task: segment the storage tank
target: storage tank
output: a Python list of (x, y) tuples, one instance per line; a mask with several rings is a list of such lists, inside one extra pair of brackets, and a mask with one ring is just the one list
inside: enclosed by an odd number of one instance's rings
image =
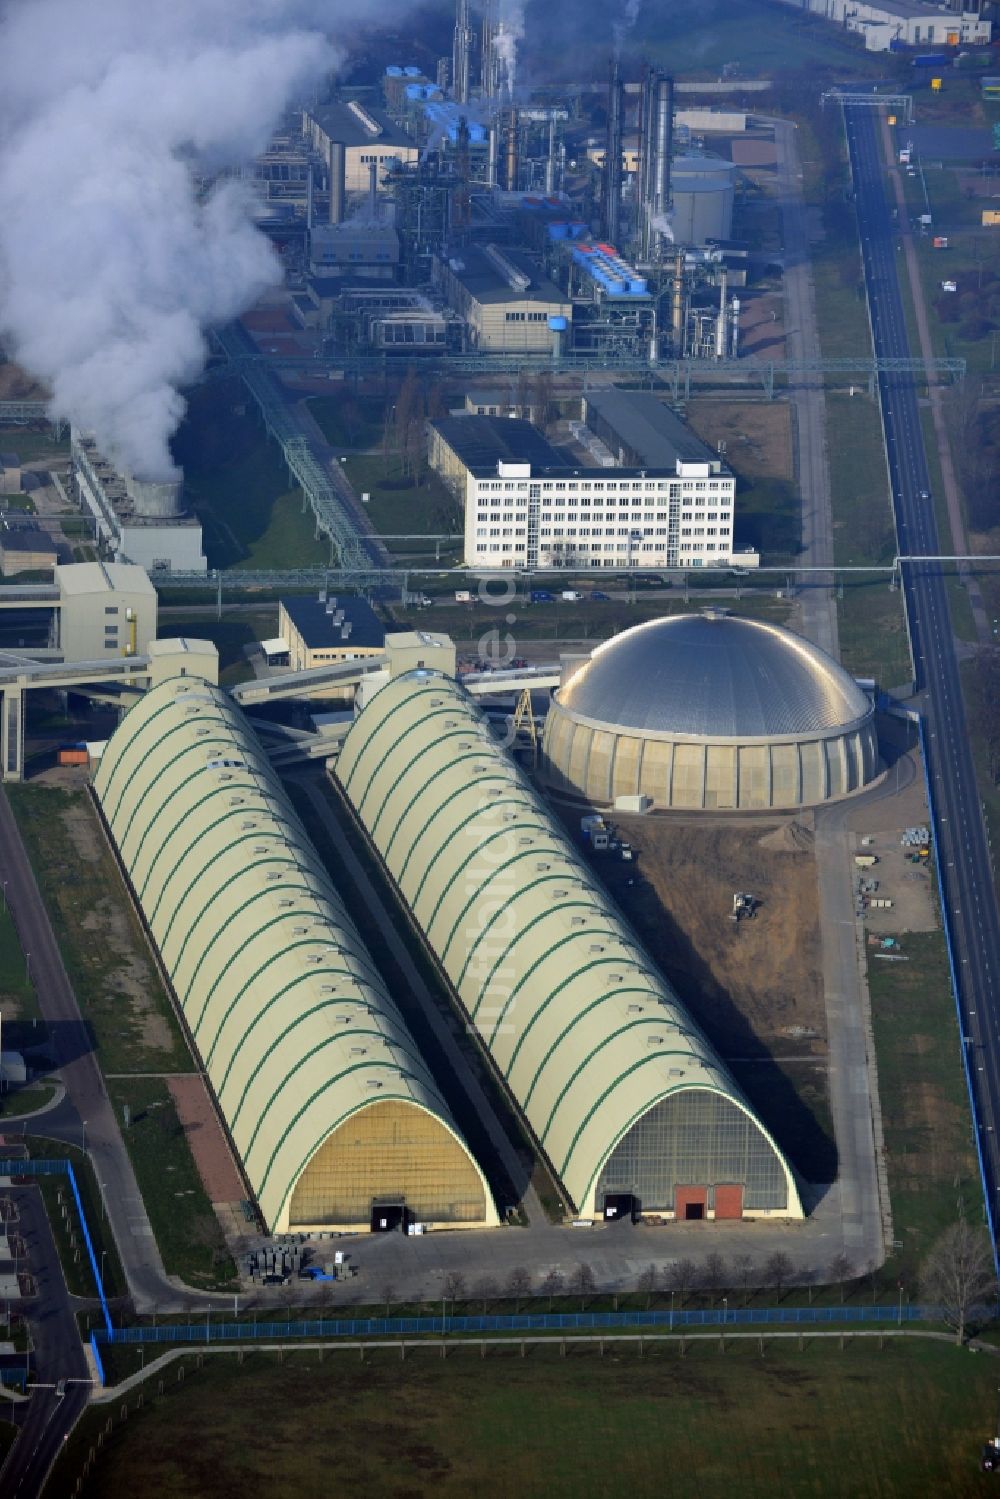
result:
[(126, 480), (126, 489), (133, 502), (136, 516), (161, 519), (173, 519), (184, 515), (183, 494), (183, 481), (154, 481), (128, 476)]

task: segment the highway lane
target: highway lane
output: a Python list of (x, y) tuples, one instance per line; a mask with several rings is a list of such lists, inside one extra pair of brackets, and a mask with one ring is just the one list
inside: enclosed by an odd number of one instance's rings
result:
[[(86, 1406), (90, 1393), (89, 1372), (74, 1318), (74, 1308), (66, 1286), (39, 1188), (21, 1187), (12, 1192), (19, 1214), (19, 1230), (27, 1245), (27, 1262), (35, 1284), (35, 1296), (24, 1304), (34, 1346), (31, 1380), (34, 1387), (28, 1404), (17, 1407), (19, 1434), (0, 1472), (0, 1493), (7, 1499), (38, 1499), (46, 1476), (65, 1439)], [(56, 1387), (65, 1380), (64, 1394), (59, 1395)]]
[[(909, 563), (904, 566), (905, 601), (927, 735), (927, 759), (944, 900), (952, 938), (964, 1041), (970, 1073), (990, 1219), (994, 1222), (1000, 1185), (1000, 1148), (996, 1126), (1000, 1101), (1000, 922), (971, 749), (944, 580), (937, 564)], [(899, 281), (900, 229), (887, 202), (879, 120), (871, 108), (847, 108), (845, 116), (875, 351), (883, 357), (909, 357), (910, 350)], [(880, 395), (900, 554), (938, 554), (940, 547), (916, 389), (906, 378), (888, 375), (880, 379)]]

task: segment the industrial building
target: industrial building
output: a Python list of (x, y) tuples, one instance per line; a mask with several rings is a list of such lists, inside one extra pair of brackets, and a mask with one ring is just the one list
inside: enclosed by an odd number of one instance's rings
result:
[(803, 1216), (793, 1171), (678, 998), (670, 989), (518, 768), (490, 732), (488, 721), (461, 686), (435, 671), (415, 670), (384, 685), (367, 703), (347, 734), (335, 770), (345, 794), (491, 1060), (580, 1217), (624, 1216), (636, 1211), (682, 1219)]
[[(441, 419), (429, 424), (429, 461), (465, 501), (465, 565), (478, 568), (525, 567), (698, 567), (726, 565), (734, 561), (733, 530), (735, 479), (731, 471), (654, 397), (641, 398), (664, 415), (662, 424), (631, 410), (632, 392), (608, 391), (586, 399), (589, 424), (610, 449), (606, 467), (584, 467), (556, 449), (524, 420), (469, 415)], [(644, 450), (639, 459), (622, 445), (630, 435)], [(599, 415), (606, 409), (617, 424), (614, 429)]]
[(306, 670), (335, 661), (348, 661), (382, 654), (385, 646), (385, 626), (366, 599), (358, 597), (336, 597), (323, 592), (317, 597), (289, 597), (279, 600), (278, 641), (292, 671)]
[(331, 206), (328, 216), (330, 223), (340, 223), (345, 215), (344, 193), (368, 193), (371, 181), (370, 168), (375, 166), (379, 179), (384, 171), (393, 163), (416, 163), (419, 157), (419, 148), (416, 142), (379, 110), (353, 99), (335, 101), (314, 107), (304, 116), (303, 129), (311, 144), (327, 165)]
[(565, 330), (572, 315), (572, 301), (555, 283), (547, 279), (525, 256), (492, 243), (482, 247), (470, 246), (435, 262), (435, 282), (447, 305), (461, 317), (466, 325), (469, 346), (473, 349), (501, 353), (551, 352), (554, 331), (550, 320), (555, 320), (558, 331)]
[(122, 866), (214, 1095), (238, 1162), (270, 1233), (314, 1229), (368, 1230), (416, 1221), (435, 1226), (484, 1227), (498, 1222), (492, 1195), (399, 1011), (251, 728), (228, 694), (204, 682), (175, 676), (152, 689), (133, 707), (107, 745), (95, 781), (96, 796)]
[(133, 563), (151, 572), (174, 571), (206, 571), (208, 562), (202, 551), (202, 529), (198, 519), (185, 508), (182, 479), (165, 482), (145, 480), (119, 471), (100, 451), (91, 437), (75, 428), (71, 434), (72, 481), (81, 506), (94, 520), (96, 538), (116, 562)]
[(53, 642), (66, 662), (95, 661), (110, 657), (144, 654), (157, 635), (158, 596), (146, 572), (141, 566), (118, 563), (94, 562), (55, 566), (54, 581), (58, 591), (59, 607), (55, 615), (57, 633)]
[(645, 796), (653, 809), (787, 809), (818, 804), (860, 790), (872, 781), (880, 768), (872, 702), (841, 666), (814, 645), (780, 626), (708, 610), (704, 614), (669, 616), (633, 628), (600, 645), (589, 657), (569, 665), (545, 720), (541, 771), (550, 788), (593, 805), (610, 806), (619, 797)]
[(783, 0), (786, 4), (828, 20), (863, 37), (867, 51), (886, 51), (898, 46), (952, 47), (989, 44), (992, 32), (992, 22), (975, 8), (964, 9), (961, 5), (936, 5), (917, 0), (823, 0)]

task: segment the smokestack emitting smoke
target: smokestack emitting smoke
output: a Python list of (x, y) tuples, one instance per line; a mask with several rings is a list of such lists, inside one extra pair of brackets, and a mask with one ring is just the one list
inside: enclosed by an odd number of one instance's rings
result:
[(197, 178), (249, 160), (263, 149), (288, 102), (312, 87), (337, 63), (337, 52), (319, 28), (327, 7), (318, 0), (171, 0), (159, 7), (118, 0), (0, 0), (0, 282), (0, 333), (10, 354), (52, 388), (52, 411), (88, 430), (120, 465), (150, 480), (176, 476), (168, 445), (185, 409), (179, 388), (200, 373), (206, 352), (203, 329), (232, 320), (282, 275), (270, 242), (251, 224), (249, 192), (238, 183), (222, 181), (201, 195)]

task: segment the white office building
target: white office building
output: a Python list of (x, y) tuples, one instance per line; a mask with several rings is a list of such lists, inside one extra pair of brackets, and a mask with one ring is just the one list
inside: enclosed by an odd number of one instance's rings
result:
[(444, 419), (431, 427), (431, 462), (464, 495), (466, 566), (477, 568), (556, 568), (697, 567), (725, 565), (733, 560), (734, 476), (710, 450), (673, 456), (673, 462), (654, 467), (573, 467), (526, 422), (476, 416)]

